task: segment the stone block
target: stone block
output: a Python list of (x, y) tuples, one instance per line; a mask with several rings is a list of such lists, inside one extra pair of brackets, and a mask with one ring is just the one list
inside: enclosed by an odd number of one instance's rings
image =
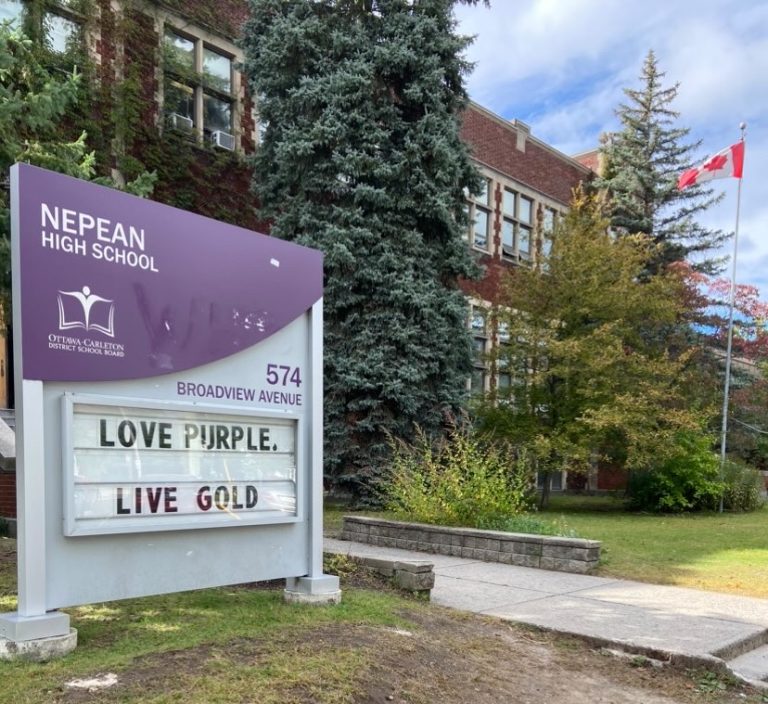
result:
[(393, 562), (390, 560), (371, 557), (365, 557), (360, 560), (362, 564), (375, 570), (380, 574), (390, 577), (394, 575), (395, 568)]
[(461, 557), (469, 559), (473, 558), (473, 548), (466, 547), (462, 547), (461, 550), (461, 554), (460, 552)]
[(502, 553), (508, 553), (510, 554), (514, 552), (518, 552), (515, 541), (510, 540), (501, 540), (500, 543)]
[(498, 539), (492, 539), (490, 538), (486, 540), (486, 549), (492, 551), (496, 552), (500, 552), (501, 548), (501, 541)]
[(397, 561), (392, 564), (395, 571), (403, 571), (415, 573), (427, 573), (433, 571), (433, 563), (428, 561), (420, 560), (409, 561)]
[(435, 580), (434, 572), (430, 570), (426, 572), (412, 572), (404, 570), (395, 570), (394, 582), (400, 588), (410, 591), (419, 592), (431, 590), (434, 586)]
[(563, 564), (563, 561), (559, 559), (551, 557), (544, 557), (542, 556), (539, 562), (539, 568), (547, 570), (559, 570), (561, 565)]

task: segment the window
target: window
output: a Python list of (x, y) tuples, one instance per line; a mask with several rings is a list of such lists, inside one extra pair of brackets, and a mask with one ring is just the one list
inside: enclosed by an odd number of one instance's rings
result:
[(490, 252), (490, 234), (491, 230), (490, 226), (492, 221), (491, 215), (492, 211), (490, 206), (491, 200), (491, 183), (490, 179), (483, 179), (482, 192), (472, 199), (467, 206), (467, 211), (470, 223), (470, 227), (469, 238), (472, 246), (486, 252)]
[(505, 188), (503, 199), (502, 246), (502, 257), (510, 260), (529, 259), (531, 253), (533, 201), (509, 188)]
[(0, 20), (11, 21), (17, 21), (21, 16), (23, 10), (23, 6), (21, 0), (0, 0)]
[(236, 142), (235, 131), (237, 107), (233, 56), (209, 44), (200, 37), (185, 34), (172, 27), (166, 26), (163, 39), (163, 48), (165, 75), (164, 88), (164, 109), (168, 123), (172, 128), (188, 130), (199, 138), (225, 149), (234, 150)]
[[(554, 471), (549, 474), (550, 491), (558, 492), (563, 490), (563, 472)], [(537, 486), (540, 491), (544, 488), (546, 475), (542, 472), (537, 472)]]
[(558, 219), (561, 215), (556, 210), (547, 207), (543, 209), (543, 214), (541, 223), (540, 242), (540, 246), (539, 255), (544, 258), (549, 257), (551, 251), (553, 234)]
[[(77, 11), (80, 3), (73, 0), (61, 0), (57, 3), (48, 3), (42, 15), (36, 15), (41, 23), (36, 30), (32, 27), (32, 34), (39, 37), (46, 48), (54, 54), (62, 55), (81, 48), (81, 43), (83, 16)], [(21, 26), (26, 3), (21, 0), (0, 0), (0, 20), (13, 21), (18, 29)]]
[(78, 47), (80, 42), (81, 25), (72, 19), (63, 15), (53, 12), (46, 12), (43, 16), (43, 32), (44, 40), (48, 49), (54, 53), (59, 54), (64, 54)]
[(472, 305), (470, 313), (469, 325), (472, 336), (473, 358), (474, 368), (469, 382), (470, 391), (473, 395), (485, 393), (488, 375), (487, 367), (488, 341), (488, 325), (487, 312), (482, 308)]

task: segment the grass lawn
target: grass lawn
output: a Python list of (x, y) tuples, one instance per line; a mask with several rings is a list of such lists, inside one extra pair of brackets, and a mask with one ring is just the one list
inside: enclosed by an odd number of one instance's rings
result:
[(707, 513), (684, 515), (661, 515), (624, 512), (620, 500), (604, 497), (557, 496), (552, 498), (550, 508), (540, 516), (555, 519), (562, 518), (579, 536), (603, 541), (600, 575), (613, 576), (660, 584), (668, 584), (768, 598), (768, 509), (743, 514)]
[[(285, 605), (279, 585), (251, 585), (205, 590), (67, 609), (80, 638), (76, 650), (64, 658), (46, 663), (0, 662), (0, 704), (372, 704), (380, 702), (399, 704), (498, 704), (515, 701), (541, 701), (543, 691), (549, 704), (588, 704), (599, 701), (645, 704), (652, 702), (689, 704), (757, 704), (768, 701), (761, 692), (710, 672), (654, 667), (640, 658), (615, 658), (578, 640), (438, 607), (394, 593), (386, 584), (337, 560), (344, 590), (343, 603), (329, 607)], [(15, 541), (0, 537), (0, 612), (15, 607)]]

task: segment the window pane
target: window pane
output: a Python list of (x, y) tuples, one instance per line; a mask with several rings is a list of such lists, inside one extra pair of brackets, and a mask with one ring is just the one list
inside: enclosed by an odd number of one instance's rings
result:
[(471, 329), (475, 332), (485, 334), (486, 330), (486, 313), (480, 309), (473, 308), (470, 324)]
[(477, 201), (487, 205), (489, 202), (489, 189), (490, 181), (487, 179), (483, 179), (482, 182), (481, 191), (476, 198)]
[(518, 230), (518, 245), (520, 256), (526, 256), (530, 254), (531, 230), (529, 227), (520, 226)]
[(505, 218), (503, 222), (502, 231), (502, 253), (507, 256), (513, 256), (515, 252), (514, 239), (514, 223), (511, 221)]
[(166, 30), (164, 41), (165, 53), (165, 58), (169, 69), (178, 72), (193, 72), (195, 68), (194, 56), (195, 46), (193, 41), (182, 36), (170, 30)]
[(504, 192), (503, 205), (504, 214), (514, 217), (515, 215), (515, 207), (516, 193), (507, 189), (506, 188)]
[(546, 257), (550, 256), (552, 245), (552, 241), (551, 237), (545, 236), (542, 239), (542, 255)]
[(519, 217), (520, 221), (526, 223), (530, 224), (532, 221), (532, 212), (533, 200), (521, 196), (519, 204)]
[(556, 491), (562, 491), (562, 473), (557, 471), (552, 473), (551, 478), (551, 490)]
[(548, 232), (553, 230), (555, 223), (555, 211), (548, 208), (544, 210), (543, 229)]
[[(503, 343), (508, 342), (510, 338), (509, 331), (509, 323), (505, 321), (500, 321), (498, 324), (498, 337), (500, 342)], [(502, 349), (502, 355), (505, 353)]]
[(22, 4), (20, 0), (0, 0), (0, 20), (16, 20), (20, 18), (22, 11)]
[(485, 390), (485, 384), (486, 374), (483, 370), (477, 369), (472, 372), (470, 386), (472, 395), (479, 394), (483, 394)]
[(489, 215), (487, 211), (478, 207), (475, 214), (474, 237), (473, 243), (477, 247), (488, 250), (488, 225)]
[(73, 48), (79, 40), (79, 25), (72, 21), (61, 16), (51, 13), (46, 13), (44, 17), (43, 23), (47, 46), (53, 52), (62, 54)]
[[(473, 230), (474, 226), (470, 219), (470, 206), (468, 203), (464, 203), (463, 207), (463, 211), (466, 218), (470, 223), (469, 228), (464, 231), (463, 238), (468, 240), (470, 236), (470, 231)], [(260, 139), (263, 137), (260, 133)]]
[(165, 112), (168, 114), (174, 113), (190, 119), (194, 122), (194, 94), (192, 88), (178, 83), (174, 81), (167, 81), (165, 88)]
[(511, 388), (511, 377), (509, 373), (502, 373), (498, 375), (498, 387), (500, 391), (504, 391)]
[(485, 365), (485, 361), (486, 341), (484, 338), (475, 337), (473, 340), (473, 357), (475, 364), (481, 365)]
[(210, 87), (222, 92), (231, 93), (231, 67), (232, 63), (229, 58), (205, 47), (203, 55), (203, 68), (205, 84)]
[(208, 95), (204, 95), (204, 126), (206, 130), (213, 131), (223, 131), (228, 133), (232, 133), (232, 108), (229, 102), (218, 99)]

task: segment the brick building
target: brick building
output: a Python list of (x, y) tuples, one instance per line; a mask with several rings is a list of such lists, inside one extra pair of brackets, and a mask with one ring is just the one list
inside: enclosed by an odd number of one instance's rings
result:
[[(0, 19), (16, 19), (48, 51), (53, 62), (79, 66), (88, 80), (89, 139), (96, 149), (100, 171), (127, 180), (146, 170), (159, 173), (153, 199), (258, 231), (267, 231), (267, 225), (258, 221), (249, 192), (249, 171), (244, 157), (258, 147), (258, 113), (238, 66), (244, 58), (236, 40), (247, 13), (245, 0), (137, 2), (105, 0), (0, 0)], [(466, 238), (486, 271), (482, 281), (464, 284), (470, 306), (469, 320), (476, 351), (471, 387), (475, 392), (509, 384), (509, 378), (489, 366), (486, 358), (493, 346), (503, 342), (503, 332), (492, 326), (489, 311), (496, 300), (501, 273), (506, 267), (530, 265), (548, 246), (547, 233), (558, 216), (567, 209), (573, 187), (590, 176), (591, 169), (532, 136), (530, 128), (520, 121), (507, 121), (475, 103), (470, 105), (464, 116), (462, 135), (485, 179), (484, 193), (467, 203), (472, 224)], [(0, 469), (0, 517), (14, 518), (14, 473)]]

